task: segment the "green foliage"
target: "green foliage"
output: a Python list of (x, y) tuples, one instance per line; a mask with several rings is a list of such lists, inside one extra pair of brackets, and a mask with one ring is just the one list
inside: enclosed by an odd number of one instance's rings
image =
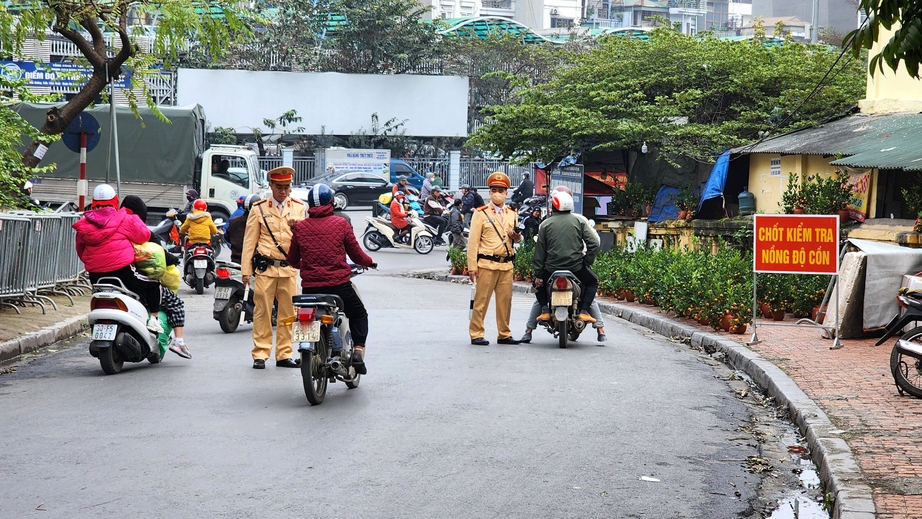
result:
[(803, 182), (801, 178), (793, 173), (789, 173), (786, 187), (782, 195), (782, 199), (778, 206), (787, 214), (791, 214), (795, 207), (803, 208), (806, 204), (806, 200), (803, 194), (802, 184)]
[(677, 194), (673, 195), (673, 199), (678, 209), (687, 211), (696, 209), (698, 205), (698, 198), (691, 187), (687, 186), (683, 186)]
[[(922, 60), (922, 3), (915, 0), (858, 0), (858, 10), (868, 13), (868, 20), (863, 26), (847, 35), (845, 41), (854, 56), (859, 56), (863, 50), (870, 49), (877, 43), (883, 43), (880, 53), (871, 58), (869, 69), (874, 73), (882, 71), (885, 64), (895, 71), (900, 63), (904, 64), (911, 77), (919, 77), (919, 65)], [(893, 36), (879, 42), (881, 29), (894, 30)]]
[(549, 73), (550, 81), (518, 91), (517, 103), (490, 107), (489, 124), (479, 129), (467, 142), (492, 152), (521, 160), (549, 160), (573, 150), (610, 150), (639, 147), (644, 141), (666, 154), (678, 154), (709, 160), (717, 150), (753, 142), (761, 131), (806, 127), (845, 111), (864, 95), (864, 68), (858, 60), (849, 59), (838, 73), (782, 127), (773, 127), (770, 117), (793, 112), (835, 61), (837, 55), (824, 47), (787, 43), (770, 47), (744, 42), (732, 42), (710, 37), (691, 37), (663, 28), (652, 30), (649, 41), (609, 36), (597, 48), (570, 56), (566, 64)]
[(841, 170), (832, 175), (825, 176), (820, 174), (810, 175), (803, 177), (799, 187), (800, 191), (800, 202), (794, 206), (803, 207), (806, 214), (834, 214), (841, 209), (846, 209), (852, 198), (852, 189), (847, 173)]
[(908, 189), (901, 189), (905, 204), (908, 210), (920, 217), (922, 217), (922, 174), (917, 174), (915, 180)]
[(47, 96), (36, 96), (25, 87), (26, 79), (13, 81), (6, 75), (0, 73), (0, 208), (31, 208), (21, 188), (25, 181), (32, 179), (51, 169), (53, 165), (42, 167), (29, 167), (23, 164), (19, 148), (22, 137), (33, 138), (39, 137), (39, 132), (15, 112), (10, 106), (15, 102), (13, 98), (25, 101), (55, 100)]
[(535, 247), (533, 242), (524, 242), (520, 248), (516, 251), (513, 268), (514, 270), (514, 275), (530, 281), (533, 277), (533, 270), (532, 261)]
[(236, 145), (237, 143), (236, 132), (234, 128), (224, 127), (216, 127), (213, 132), (206, 133), (206, 140), (209, 145), (220, 144)]
[[(26, 168), (36, 167), (41, 160), (33, 155), (40, 143), (50, 144), (77, 115), (101, 94), (110, 79), (117, 79), (125, 68), (132, 73), (132, 87), (141, 92), (142, 99), (158, 117), (163, 118), (150, 96), (144, 77), (150, 74), (160, 74), (159, 66), (171, 67), (190, 39), (195, 40), (213, 56), (221, 56), (228, 42), (249, 31), (235, 4), (225, 0), (211, 0), (206, 10), (198, 0), (124, 0), (102, 2), (75, 0), (64, 2), (53, 0), (11, 0), (0, 5), (0, 54), (12, 57), (21, 55), (27, 38), (43, 40), (50, 29), (76, 45), (84, 57), (75, 61), (94, 70), (79, 92), (62, 107), (52, 109), (39, 134), (23, 132), (34, 140), (21, 157)], [(142, 31), (134, 22), (147, 16), (156, 17), (157, 28), (153, 35), (153, 52), (147, 53), (135, 41)], [(125, 91), (130, 105), (137, 115), (138, 100), (134, 91)], [(5, 127), (3, 139), (12, 138)]]
[(467, 266), (467, 258), (466, 251), (462, 249), (452, 247), (448, 249), (448, 253), (450, 264), (453, 270), (457, 269), (460, 270)]
[(371, 117), (372, 124), (368, 131), (361, 128), (347, 138), (347, 147), (362, 149), (390, 149), (393, 157), (402, 157), (408, 150), (408, 142), (403, 128), (405, 121), (399, 121), (395, 118), (388, 119), (382, 126), (379, 122), (377, 113), (373, 113)]

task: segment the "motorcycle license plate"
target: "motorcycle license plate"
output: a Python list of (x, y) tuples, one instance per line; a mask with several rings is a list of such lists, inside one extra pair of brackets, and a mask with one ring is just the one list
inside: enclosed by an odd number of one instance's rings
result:
[(561, 291), (557, 292), (551, 292), (551, 305), (556, 307), (559, 306), (569, 306), (572, 304), (572, 300), (573, 294), (569, 291)]
[(318, 342), (320, 339), (320, 332), (321, 324), (318, 320), (308, 324), (298, 322), (292, 323), (292, 342)]
[(233, 287), (217, 287), (215, 290), (215, 299), (230, 299), (232, 292)]
[(203, 269), (207, 268), (207, 260), (193, 260), (193, 267), (197, 269)]
[(113, 324), (97, 324), (93, 326), (92, 340), (97, 341), (112, 341), (115, 339), (117, 332), (117, 325)]

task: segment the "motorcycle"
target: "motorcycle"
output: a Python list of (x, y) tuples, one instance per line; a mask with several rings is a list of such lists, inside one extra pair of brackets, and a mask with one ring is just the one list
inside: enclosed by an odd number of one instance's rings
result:
[[(348, 389), (357, 389), (361, 378), (352, 365), (353, 343), (346, 316), (343, 311), (343, 301), (339, 296), (327, 294), (316, 294), (312, 295), (296, 295), (291, 298), (296, 311), (296, 316), (291, 323), (293, 343), (297, 343), (300, 356), (300, 367), (305, 394), (311, 405), (320, 405), (325, 397), (328, 382), (344, 381)], [(351, 265), (351, 277), (361, 274), (365, 269), (359, 266)]]
[(167, 251), (173, 253), (180, 253), (182, 247), (179, 232), (181, 224), (178, 219), (176, 210), (172, 209), (166, 213), (164, 218), (156, 226), (147, 226), (151, 232), (151, 241), (159, 244)]
[(204, 288), (209, 286), (215, 281), (216, 259), (216, 254), (215, 250), (210, 243), (195, 243), (188, 246), (183, 257), (184, 277), (186, 284), (195, 289), (197, 294), (203, 294)]
[(587, 323), (579, 319), (577, 310), (581, 289), (578, 278), (571, 272), (566, 270), (558, 270), (551, 275), (548, 282), (548, 286), (539, 288), (547, 290), (549, 295), (549, 307), (550, 319), (546, 321), (538, 321), (545, 329), (559, 340), (559, 348), (566, 348), (568, 339), (575, 342), (586, 327)]
[(127, 289), (119, 278), (111, 277), (101, 277), (93, 287), (93, 295), (90, 301), (90, 312), (87, 318), (92, 331), (89, 353), (99, 359), (101, 367), (106, 374), (116, 374), (121, 371), (125, 362), (140, 362), (146, 359), (153, 364), (160, 363), (167, 349), (172, 329), (167, 322), (166, 314), (161, 310), (158, 315), (163, 331), (159, 336), (147, 330), (147, 324), (150, 314), (137, 295)]
[(518, 221), (520, 222), (532, 212), (536, 208), (540, 209), (542, 220), (547, 214), (547, 198), (543, 195), (536, 195), (525, 200), (520, 206), (518, 210)]
[(365, 217), (368, 224), (362, 238), (363, 245), (371, 253), (383, 248), (391, 247), (396, 248), (413, 249), (420, 254), (426, 255), (433, 250), (435, 242), (434, 238), (437, 230), (423, 222), (415, 212), (411, 212), (408, 218), (411, 229), (408, 241), (397, 241), (395, 237), (398, 231), (396, 227), (388, 220), (381, 217)]
[(213, 318), (218, 321), (223, 332), (232, 334), (240, 324), (241, 314), (247, 323), (252, 323), (254, 308), (253, 292), (249, 286), (244, 286), (239, 263), (219, 262), (215, 271), (216, 275), (215, 282), (215, 297), (213, 311)]
[[(922, 398), (922, 326), (917, 325), (903, 334), (893, 347), (890, 358), (890, 370), (900, 395), (907, 393), (918, 398)], [(901, 331), (909, 324), (922, 321), (922, 293), (904, 287), (899, 289), (897, 297), (898, 304), (903, 309), (902, 314), (898, 313), (886, 327), (886, 332), (875, 345), (880, 345)]]

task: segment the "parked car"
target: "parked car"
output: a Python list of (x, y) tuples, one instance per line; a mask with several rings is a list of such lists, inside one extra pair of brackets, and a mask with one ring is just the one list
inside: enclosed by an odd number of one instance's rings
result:
[(308, 189), (318, 184), (325, 184), (333, 190), (337, 205), (341, 210), (351, 205), (371, 205), (376, 202), (379, 196), (384, 193), (391, 192), (393, 185), (382, 177), (372, 173), (348, 171), (322, 175), (311, 179), (302, 187)]

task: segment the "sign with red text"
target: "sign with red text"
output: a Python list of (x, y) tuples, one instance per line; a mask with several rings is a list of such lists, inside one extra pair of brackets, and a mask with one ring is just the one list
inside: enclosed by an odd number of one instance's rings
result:
[(754, 218), (754, 272), (761, 273), (835, 274), (838, 270), (839, 219), (838, 215), (766, 215), (756, 214)]

